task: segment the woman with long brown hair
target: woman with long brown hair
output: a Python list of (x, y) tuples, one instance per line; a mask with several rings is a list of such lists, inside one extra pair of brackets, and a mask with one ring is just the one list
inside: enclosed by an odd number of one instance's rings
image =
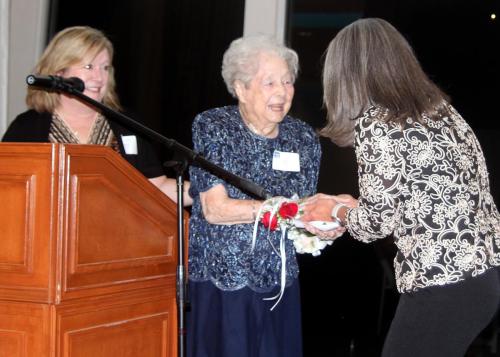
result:
[[(393, 234), (398, 251), (394, 263), (397, 285), (401, 297), (385, 343), (382, 356), (463, 357), (471, 342), (492, 319), (499, 306), (500, 292), (499, 270), (500, 262), (500, 215), (491, 196), (485, 159), (479, 143), (471, 128), (450, 103), (448, 97), (425, 74), (406, 39), (387, 21), (372, 18), (358, 20), (341, 30), (330, 43), (326, 56), (323, 75), (324, 99), (328, 113), (328, 124), (321, 132), (340, 146), (354, 146), (358, 164), (360, 197), (319, 195), (312, 197), (304, 210), (303, 221), (340, 219), (352, 237), (363, 242), (370, 242)], [(309, 227), (317, 235), (329, 235)]]

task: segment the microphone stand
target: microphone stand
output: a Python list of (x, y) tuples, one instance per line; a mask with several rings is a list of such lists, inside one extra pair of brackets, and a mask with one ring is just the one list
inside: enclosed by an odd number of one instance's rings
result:
[[(83, 94), (83, 88), (76, 88), (73, 84), (61, 81), (58, 81), (54, 87), (50, 88), (52, 90), (61, 91), (78, 98), (91, 106), (100, 110), (108, 119), (116, 121), (127, 127), (132, 129), (141, 134), (157, 141), (181, 155), (182, 161), (176, 165), (175, 169), (177, 173), (177, 201), (178, 245), (178, 264), (176, 272), (176, 285), (178, 348), (178, 357), (185, 357), (185, 315), (186, 287), (185, 274), (186, 276), (185, 264), (183, 202), (184, 187), (183, 178), (183, 173), (189, 164), (194, 164), (204, 169), (221, 178), (251, 195), (257, 198), (264, 199), (271, 197), (262, 187), (249, 180), (236, 175), (212, 163), (199, 154), (173, 140), (162, 135), (127, 116), (114, 110), (99, 102)], [(28, 85), (32, 85), (28, 80)]]
[(185, 339), (186, 333), (185, 314), (187, 301), (186, 296), (186, 273), (185, 266), (184, 231), (184, 185), (183, 174), (188, 165), (187, 161), (184, 159), (175, 163), (173, 168), (176, 172), (177, 192), (177, 205), (178, 243), (178, 263), (176, 273), (176, 292), (177, 310), (178, 346), (178, 356), (186, 356), (186, 348)]

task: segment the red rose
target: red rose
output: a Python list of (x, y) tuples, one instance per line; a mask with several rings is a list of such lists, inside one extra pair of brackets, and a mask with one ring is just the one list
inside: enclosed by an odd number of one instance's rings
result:
[(278, 219), (276, 214), (273, 216), (271, 222), (270, 220), (271, 212), (267, 211), (269, 212), (265, 212), (261, 220), (262, 224), (267, 228), (268, 228), (273, 231), (277, 229), (278, 225)]
[(279, 215), (285, 219), (287, 219), (295, 217), (298, 211), (298, 204), (294, 203), (295, 202), (288, 203), (284, 202), (281, 206), (279, 210)]

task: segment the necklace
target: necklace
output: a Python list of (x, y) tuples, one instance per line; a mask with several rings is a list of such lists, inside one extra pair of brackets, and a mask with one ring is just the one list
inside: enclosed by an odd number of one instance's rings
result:
[(277, 131), (278, 127), (273, 127), (271, 131), (267, 133), (257, 128), (250, 122), (246, 120), (242, 118), (242, 119), (245, 125), (249, 128), (251, 132), (260, 136), (268, 138), (275, 138), (277, 135)]

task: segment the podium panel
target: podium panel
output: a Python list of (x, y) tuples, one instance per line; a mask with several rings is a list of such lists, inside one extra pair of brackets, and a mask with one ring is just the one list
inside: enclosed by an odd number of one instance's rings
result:
[(154, 186), (144, 182), (144, 177), (134, 170), (130, 170), (129, 164), (111, 150), (101, 150), (97, 154), (92, 146), (66, 146), (61, 154), (61, 167), (62, 175), (67, 181), (61, 184), (64, 188), (62, 214), (63, 242), (67, 242), (63, 259), (61, 300), (82, 296), (91, 296), (97, 294), (170, 284), (175, 284), (177, 235), (176, 206)]
[(68, 357), (98, 357), (121, 356), (125, 357), (148, 356), (154, 357), (175, 356), (175, 341), (171, 341), (176, 335), (176, 315), (175, 297), (164, 289), (155, 288), (148, 291), (139, 290), (133, 293), (113, 297), (113, 301), (104, 297), (91, 303), (63, 304), (57, 307), (56, 316), (56, 328), (59, 342), (57, 347), (59, 356)]
[(50, 306), (46, 304), (0, 301), (0, 357), (14, 357), (51, 356), (50, 351)]
[(0, 236), (2, 240), (2, 247), (0, 255), (0, 299), (23, 301), (47, 302), (51, 300), (53, 291), (50, 282), (54, 280), (54, 272), (50, 268), (53, 261), (54, 253), (53, 249), (55, 240), (53, 223), (55, 210), (57, 202), (53, 202), (58, 183), (54, 179), (54, 165), (58, 165), (58, 158), (53, 156), (55, 148), (49, 145), (20, 145), (0, 144), (0, 196), (2, 200), (0, 207)]
[[(0, 193), (3, 203), (0, 207), (0, 235), (3, 239), (0, 254), (0, 356), (136, 356), (175, 356), (177, 347), (176, 314), (177, 220), (177, 206), (114, 151), (102, 146), (81, 145), (4, 143), (0, 145)], [(187, 233), (187, 212), (184, 225)]]

